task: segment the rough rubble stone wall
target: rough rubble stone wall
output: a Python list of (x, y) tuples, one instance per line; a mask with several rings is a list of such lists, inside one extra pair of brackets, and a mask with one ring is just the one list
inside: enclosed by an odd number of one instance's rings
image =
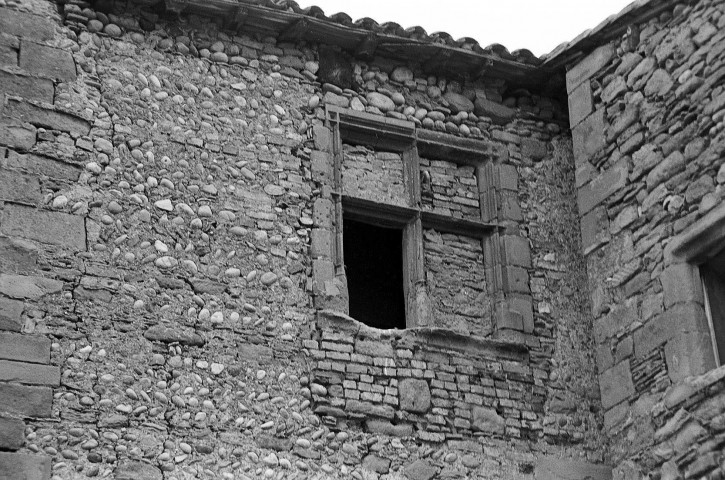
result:
[[(510, 96), (503, 81), (492, 79), (468, 83), (427, 76), (385, 60), (354, 66), (358, 92), (317, 82), (317, 45), (282, 44), (273, 39), (221, 31), (211, 19), (185, 15), (168, 22), (132, 6), (98, 12), (80, 0), (57, 5), (41, 0), (20, 3), (0, 1), (0, 94), (0, 336), (0, 471), (6, 478), (77, 479), (112, 476), (118, 479), (287, 478), (569, 478), (572, 474), (607, 479), (611, 469), (586, 463), (603, 461), (596, 393), (589, 390), (594, 371), (581, 349), (588, 343), (581, 305), (564, 297), (576, 290), (577, 237), (556, 223), (549, 227), (547, 201), (569, 215), (571, 193), (561, 183), (561, 172), (571, 172), (568, 140), (561, 133), (562, 111), (557, 102), (521, 90)], [(311, 138), (311, 127), (321, 127), (326, 102), (413, 121), (420, 127), (490, 142), (502, 167), (498, 203), (510, 283), (504, 288), (513, 309), (517, 346), (513, 353), (493, 342), (472, 354), (441, 341), (454, 333), (376, 332), (351, 320), (326, 324), (313, 308), (317, 285), (312, 268), (315, 247), (312, 227), (326, 221), (312, 205), (325, 194), (311, 176), (319, 146)]]
[(424, 159), (420, 160), (420, 169), (423, 175), (424, 179), (428, 179), (422, 189), (422, 203), (424, 207), (443, 214), (459, 218), (480, 219), (480, 208), (479, 195), (474, 167), (458, 165), (449, 161)]
[[(658, 402), (677, 389), (685, 377), (703, 373), (715, 365), (697, 270), (685, 264), (671, 264), (666, 253), (669, 242), (722, 201), (725, 97), (723, 81), (725, 69), (725, 7), (722, 2), (702, 1), (681, 4), (646, 23), (632, 26), (624, 37), (599, 47), (567, 72), (581, 226), (594, 316), (594, 330), (605, 430), (613, 438), (612, 452), (616, 478), (637, 478), (651, 471), (656, 478), (720, 478), (690, 463), (710, 449), (716, 430), (691, 426), (666, 448), (660, 448)], [(667, 472), (652, 468), (667, 461)]]
[(432, 327), (447, 328), (461, 333), (487, 337), (492, 333), (492, 309), (485, 277), (483, 252), (480, 239), (439, 232), (432, 229), (425, 229), (423, 235), (423, 246), (425, 259), (426, 282), (432, 310)]
[(365, 147), (344, 145), (344, 157), (342, 165), (342, 179), (343, 193), (352, 197), (404, 206), (407, 204), (403, 180), (403, 162), (400, 154), (391, 152), (373, 151)]

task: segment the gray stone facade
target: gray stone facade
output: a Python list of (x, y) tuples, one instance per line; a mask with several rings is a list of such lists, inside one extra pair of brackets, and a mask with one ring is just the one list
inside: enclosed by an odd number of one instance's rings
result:
[[(0, 0), (0, 479), (118, 479), (275, 478), (436, 479), (449, 478), (556, 479), (722, 478), (723, 368), (716, 367), (699, 268), (723, 237), (723, 70), (725, 11), (719, 2), (639, 2), (584, 36), (542, 58), (414, 30), (332, 16), (288, 2), (105, 2), (29, 0)], [(351, 293), (343, 254), (345, 218), (397, 228), (403, 239), (405, 329), (379, 330), (348, 316)]]

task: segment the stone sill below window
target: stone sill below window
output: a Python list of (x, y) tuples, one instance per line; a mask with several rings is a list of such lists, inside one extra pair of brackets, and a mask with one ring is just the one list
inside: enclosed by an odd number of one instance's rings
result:
[(445, 351), (471, 354), (478, 358), (486, 358), (499, 361), (504, 360), (524, 364), (529, 364), (529, 349), (525, 342), (500, 340), (478, 337), (459, 333), (449, 329), (424, 327), (401, 330), (397, 329), (378, 329), (367, 325), (341, 312), (330, 310), (319, 310), (317, 314), (317, 330), (328, 330), (347, 333), (356, 338), (363, 338), (376, 341), (394, 340), (400, 345), (418, 345)]

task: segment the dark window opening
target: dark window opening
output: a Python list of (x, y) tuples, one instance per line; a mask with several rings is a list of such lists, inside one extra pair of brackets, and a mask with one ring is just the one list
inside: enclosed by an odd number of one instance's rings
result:
[(713, 345), (719, 365), (725, 365), (725, 248), (714, 257), (700, 266), (700, 271), (705, 291), (706, 307), (713, 341)]
[(403, 234), (402, 230), (393, 228), (385, 228), (345, 218), (343, 222), (343, 243), (345, 267), (349, 297), (349, 306), (350, 316), (372, 327), (383, 329), (406, 328), (403, 280), (403, 254), (402, 250)]

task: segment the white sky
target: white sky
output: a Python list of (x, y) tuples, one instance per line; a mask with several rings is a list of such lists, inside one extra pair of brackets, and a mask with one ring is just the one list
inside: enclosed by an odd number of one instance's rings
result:
[(297, 0), (301, 7), (316, 5), (321, 8), (328, 16), (341, 11), (347, 13), (355, 20), (368, 16), (380, 23), (391, 21), (399, 24), (404, 28), (420, 25), (429, 33), (444, 31), (456, 38), (473, 37), (484, 47), (492, 43), (500, 43), (512, 51), (523, 48), (528, 49), (538, 56), (548, 53), (561, 43), (572, 40), (583, 31), (594, 27), (609, 16), (618, 12), (633, 0), (388, 0)]

